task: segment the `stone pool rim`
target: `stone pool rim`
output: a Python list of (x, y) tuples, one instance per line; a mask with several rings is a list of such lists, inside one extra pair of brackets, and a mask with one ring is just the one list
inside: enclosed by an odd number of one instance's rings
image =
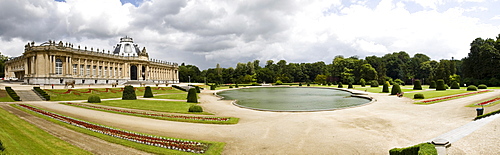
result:
[(271, 87), (295, 88), (306, 88), (327, 89), (331, 89), (349, 92), (350, 93), (352, 94), (351, 97), (355, 97), (367, 99), (371, 102), (354, 106), (339, 108), (326, 109), (312, 110), (280, 110), (264, 109), (249, 107), (237, 104), (237, 100), (231, 100), (231, 104), (238, 107), (248, 109), (260, 111), (275, 112), (311, 112), (332, 111), (345, 109), (354, 108), (367, 105), (368, 105), (376, 101), (377, 100), (372, 97), (366, 95), (368, 94), (364, 93), (359, 93), (351, 91), (353, 90), (341, 88), (327, 87), (311, 87), (291, 86), (247, 86), (249, 87), (244, 87), (228, 89), (218, 90), (212, 94), (219, 98), (219, 100), (224, 100), (224, 97), (216, 94), (220, 92), (233, 90), (240, 89), (262, 88)]

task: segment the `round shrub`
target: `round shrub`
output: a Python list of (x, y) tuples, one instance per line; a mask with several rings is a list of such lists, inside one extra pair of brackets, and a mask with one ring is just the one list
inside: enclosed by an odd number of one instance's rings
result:
[(467, 91), (477, 91), (478, 88), (476, 86), (472, 85), (470, 85), (469, 87), (468, 85)]
[(441, 80), (437, 80), (436, 85), (436, 90), (446, 90), (446, 86), (444, 82), (444, 80), (440, 79)]
[(101, 103), (101, 100), (99, 96), (93, 95), (91, 96), (89, 96), (88, 99), (88, 103)]
[(299, 83), (299, 86), (302, 86), (302, 83)]
[(453, 81), (451, 85), (451, 88), (449, 89), (460, 89), (460, 87), (458, 83), (459, 82)]
[(137, 99), (135, 91), (133, 86), (125, 86), (124, 89), (122, 96), (122, 100), (135, 100)]
[(389, 83), (388, 82), (384, 82), (382, 92), (385, 93), (389, 93)]
[(431, 81), (429, 88), (429, 89), (433, 89), (436, 88), (436, 82), (435, 81)]
[(348, 89), (350, 89), (354, 88), (351, 82), (350, 84), (349, 82)]
[(203, 112), (203, 110), (201, 106), (195, 105), (191, 105), (193, 106), (190, 106), (188, 111), (191, 112)]
[(327, 86), (331, 86), (331, 83), (328, 83)]
[(480, 84), (480, 86), (479, 84), (477, 88), (480, 89), (487, 89), (487, 86), (484, 84)]
[(398, 94), (402, 92), (400, 87), (399, 84), (395, 84), (392, 86), (391, 95), (394, 95)]
[(144, 98), (149, 98), (153, 97), (153, 94), (150, 86), (149, 86), (145, 87), (144, 97), (143, 95)]
[(192, 89), (189, 89), (187, 97), (187, 102), (192, 103), (198, 103), (197, 98), (196, 89), (194, 88), (190, 88)]
[(310, 83), (307, 83), (307, 86), (310, 86)]
[(210, 90), (215, 90), (216, 89), (216, 85), (210, 85)]
[(424, 95), (422, 94), (414, 94), (414, 99), (424, 99)]
[(235, 88), (239, 88), (239, 86), (236, 82), (235, 87)]
[(420, 80), (416, 80), (415, 79), (414, 84), (413, 90), (422, 90), (421, 81)]
[(371, 87), (379, 87), (379, 85), (378, 81), (374, 80), (370, 82), (371, 84), (370, 83)]
[(343, 86), (341, 82), (338, 83), (338, 88), (343, 88)]
[(233, 88), (233, 86), (231, 85), (229, 85), (229, 88)]

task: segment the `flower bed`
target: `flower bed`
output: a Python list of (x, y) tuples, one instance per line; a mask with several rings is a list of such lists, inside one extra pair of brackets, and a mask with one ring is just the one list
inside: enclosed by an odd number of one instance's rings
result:
[(159, 137), (147, 135), (126, 131), (95, 124), (88, 122), (79, 120), (47, 111), (36, 108), (28, 105), (23, 104), (19, 104), (18, 106), (54, 119), (62, 122), (89, 130), (95, 132), (127, 140), (138, 143), (160, 147), (168, 149), (181, 151), (195, 153), (205, 153), (211, 145), (205, 143), (190, 141), (173, 139), (169, 138)]
[(498, 97), (485, 101), (475, 104), (475, 105), (482, 106), (488, 105), (496, 102), (500, 100), (500, 97)]
[(210, 121), (222, 122), (226, 122), (230, 120), (230, 118), (224, 117), (210, 117), (196, 116), (192, 116), (176, 115), (166, 114), (152, 113), (139, 111), (125, 110), (121, 109), (104, 107), (85, 104), (73, 103), (61, 103), (63, 104), (72, 105), (86, 108), (97, 109), (102, 110), (115, 112), (122, 113), (138, 115), (147, 116), (159, 117), (163, 118), (178, 119), (191, 120)]
[(458, 98), (467, 96), (481, 93), (489, 92), (489, 90), (481, 90), (483, 91), (478, 91), (466, 93), (461, 94), (453, 95), (437, 98), (427, 100), (423, 101), (419, 101), (422, 103), (428, 104), (433, 103), (441, 102), (446, 100)]

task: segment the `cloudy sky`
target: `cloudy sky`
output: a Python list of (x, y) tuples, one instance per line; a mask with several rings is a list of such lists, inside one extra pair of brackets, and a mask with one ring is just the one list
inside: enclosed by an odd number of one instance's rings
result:
[(218, 62), (223, 67), (234, 67), (237, 62), (246, 62), (258, 59), (263, 66), (266, 60), (285, 60), (289, 62), (312, 62), (323, 61), (329, 64), (336, 55), (348, 57), (356, 55), (362, 58), (373, 55), (380, 56), (392, 52), (405, 51), (412, 55), (416, 53), (423, 53), (435, 60), (456, 58), (460, 59), (468, 55), (470, 42), (478, 37), (487, 38), (495, 38), (500, 32), (500, 0), (120, 0), (0, 0), (0, 53), (11, 57), (21, 55), (27, 42), (35, 41), (37, 45), (50, 40), (68, 42), (78, 45), (110, 50), (118, 42), (120, 37), (129, 36), (141, 47), (146, 47), (150, 57), (178, 63), (194, 64), (202, 69), (214, 68)]

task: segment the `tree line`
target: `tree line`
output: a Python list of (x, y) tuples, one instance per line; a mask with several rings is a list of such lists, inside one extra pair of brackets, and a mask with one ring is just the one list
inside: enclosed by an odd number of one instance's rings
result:
[(218, 63), (216, 67), (200, 71), (198, 66), (181, 64), (179, 68), (179, 77), (181, 82), (202, 82), (223, 84), (228, 83), (274, 83), (278, 81), (285, 83), (299, 82), (304, 83), (317, 83), (324, 84), (341, 82), (345, 84), (359, 84), (362, 80), (367, 82), (374, 81), (381, 83), (388, 81), (391, 83), (397, 82), (401, 84), (413, 84), (414, 80), (419, 79), (423, 84), (428, 84), (439, 79), (443, 79), (445, 83), (450, 84), (455, 81), (461, 84), (473, 85), (486, 84), (492, 86), (500, 86), (500, 34), (496, 39), (486, 38), (488, 39), (476, 38), (470, 45), (471, 47), (468, 56), (460, 60), (455, 60), (453, 57), (450, 61), (445, 59), (437, 61), (424, 54), (416, 54), (411, 56), (404, 51), (389, 53), (381, 57), (373, 56), (369, 56), (362, 60), (358, 56), (345, 57), (340, 55), (335, 57), (330, 64), (321, 61), (310, 63), (289, 63), (285, 60), (281, 60), (277, 62), (269, 60), (262, 64), (259, 60), (245, 63), (237, 63), (235, 67), (221, 68)]

